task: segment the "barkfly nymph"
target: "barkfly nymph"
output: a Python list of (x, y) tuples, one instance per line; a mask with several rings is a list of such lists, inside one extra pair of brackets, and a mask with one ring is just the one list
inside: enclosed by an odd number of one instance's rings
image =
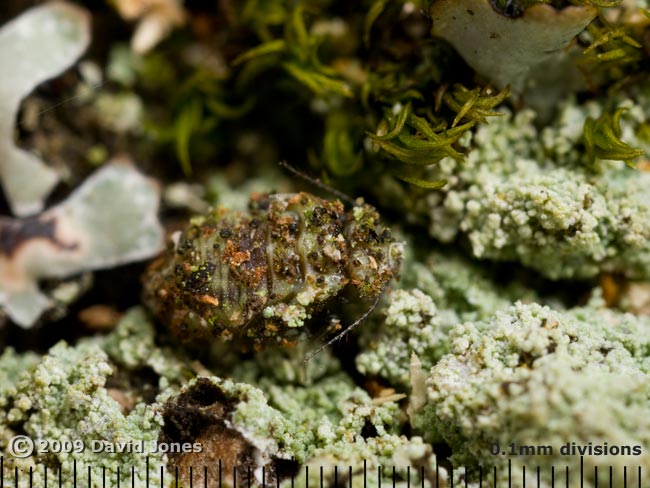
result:
[[(370, 205), (358, 202), (347, 212), (340, 200), (329, 201), (305, 192), (288, 194), (265, 194), (251, 196), (248, 213), (219, 208), (213, 209), (203, 216), (192, 219), (185, 230), (174, 236), (166, 252), (150, 266), (144, 277), (144, 301), (155, 316), (183, 341), (190, 342), (216, 339), (260, 347), (269, 343), (292, 344), (313, 314), (344, 293), (358, 300), (373, 301), (372, 309), (390, 280), (398, 276), (403, 253), (403, 243), (395, 241), (390, 231), (381, 224), (378, 212)], [(370, 310), (338, 335), (337, 339), (369, 314)]]

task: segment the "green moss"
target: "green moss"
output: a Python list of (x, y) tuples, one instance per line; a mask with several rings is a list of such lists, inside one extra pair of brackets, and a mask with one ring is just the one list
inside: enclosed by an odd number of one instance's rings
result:
[(589, 117), (585, 120), (584, 131), (584, 136), (585, 144), (588, 156), (592, 159), (592, 165), (595, 158), (624, 161), (628, 166), (635, 167), (633, 161), (643, 155), (644, 151), (640, 149), (631, 147), (620, 139), (621, 135), (620, 118), (625, 109), (618, 109), (612, 114), (605, 112), (597, 120)]

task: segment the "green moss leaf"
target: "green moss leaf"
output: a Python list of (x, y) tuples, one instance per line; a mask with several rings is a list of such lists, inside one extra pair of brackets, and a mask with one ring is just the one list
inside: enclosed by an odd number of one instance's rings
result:
[(632, 147), (621, 140), (620, 117), (627, 110), (624, 108), (620, 108), (613, 114), (606, 112), (601, 115), (598, 119), (587, 118), (584, 125), (584, 140), (588, 155), (593, 163), (596, 158), (623, 161), (629, 166), (634, 168), (634, 160), (644, 154), (643, 150)]

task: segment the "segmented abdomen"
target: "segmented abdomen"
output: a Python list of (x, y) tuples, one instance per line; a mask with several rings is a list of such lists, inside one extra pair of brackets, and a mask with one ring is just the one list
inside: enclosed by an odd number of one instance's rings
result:
[[(144, 279), (144, 301), (157, 317), (185, 340), (217, 336), (227, 341), (236, 338), (261, 343), (273, 338), (281, 340), (295, 335), (314, 310), (339, 293), (352, 280), (362, 296), (379, 293), (387, 281), (397, 272), (401, 255), (401, 248), (391, 251), (392, 239), (389, 232), (378, 228), (376, 211), (366, 205), (363, 221), (346, 213), (341, 202), (324, 200), (306, 193), (256, 196), (252, 199), (250, 214), (217, 208), (205, 216), (193, 219), (164, 256), (152, 264)], [(369, 269), (350, 271), (350, 256)]]

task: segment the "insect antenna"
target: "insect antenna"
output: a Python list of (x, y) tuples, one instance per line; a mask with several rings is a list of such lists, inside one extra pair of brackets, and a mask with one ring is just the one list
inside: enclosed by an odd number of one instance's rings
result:
[(308, 182), (323, 190), (328, 192), (334, 195), (340, 199), (348, 203), (352, 206), (358, 206), (357, 202), (347, 195), (321, 181), (320, 179), (312, 177), (292, 166), (285, 161), (280, 161), (279, 165), (290, 171), (290, 172)]
[(378, 304), (384, 292), (378, 294), (374, 301), (368, 310), (360, 317), (350, 325), (335, 336), (319, 347), (305, 356), (304, 362), (307, 363), (322, 351), (341, 339), (346, 335), (354, 328), (362, 322), (374, 311)]

